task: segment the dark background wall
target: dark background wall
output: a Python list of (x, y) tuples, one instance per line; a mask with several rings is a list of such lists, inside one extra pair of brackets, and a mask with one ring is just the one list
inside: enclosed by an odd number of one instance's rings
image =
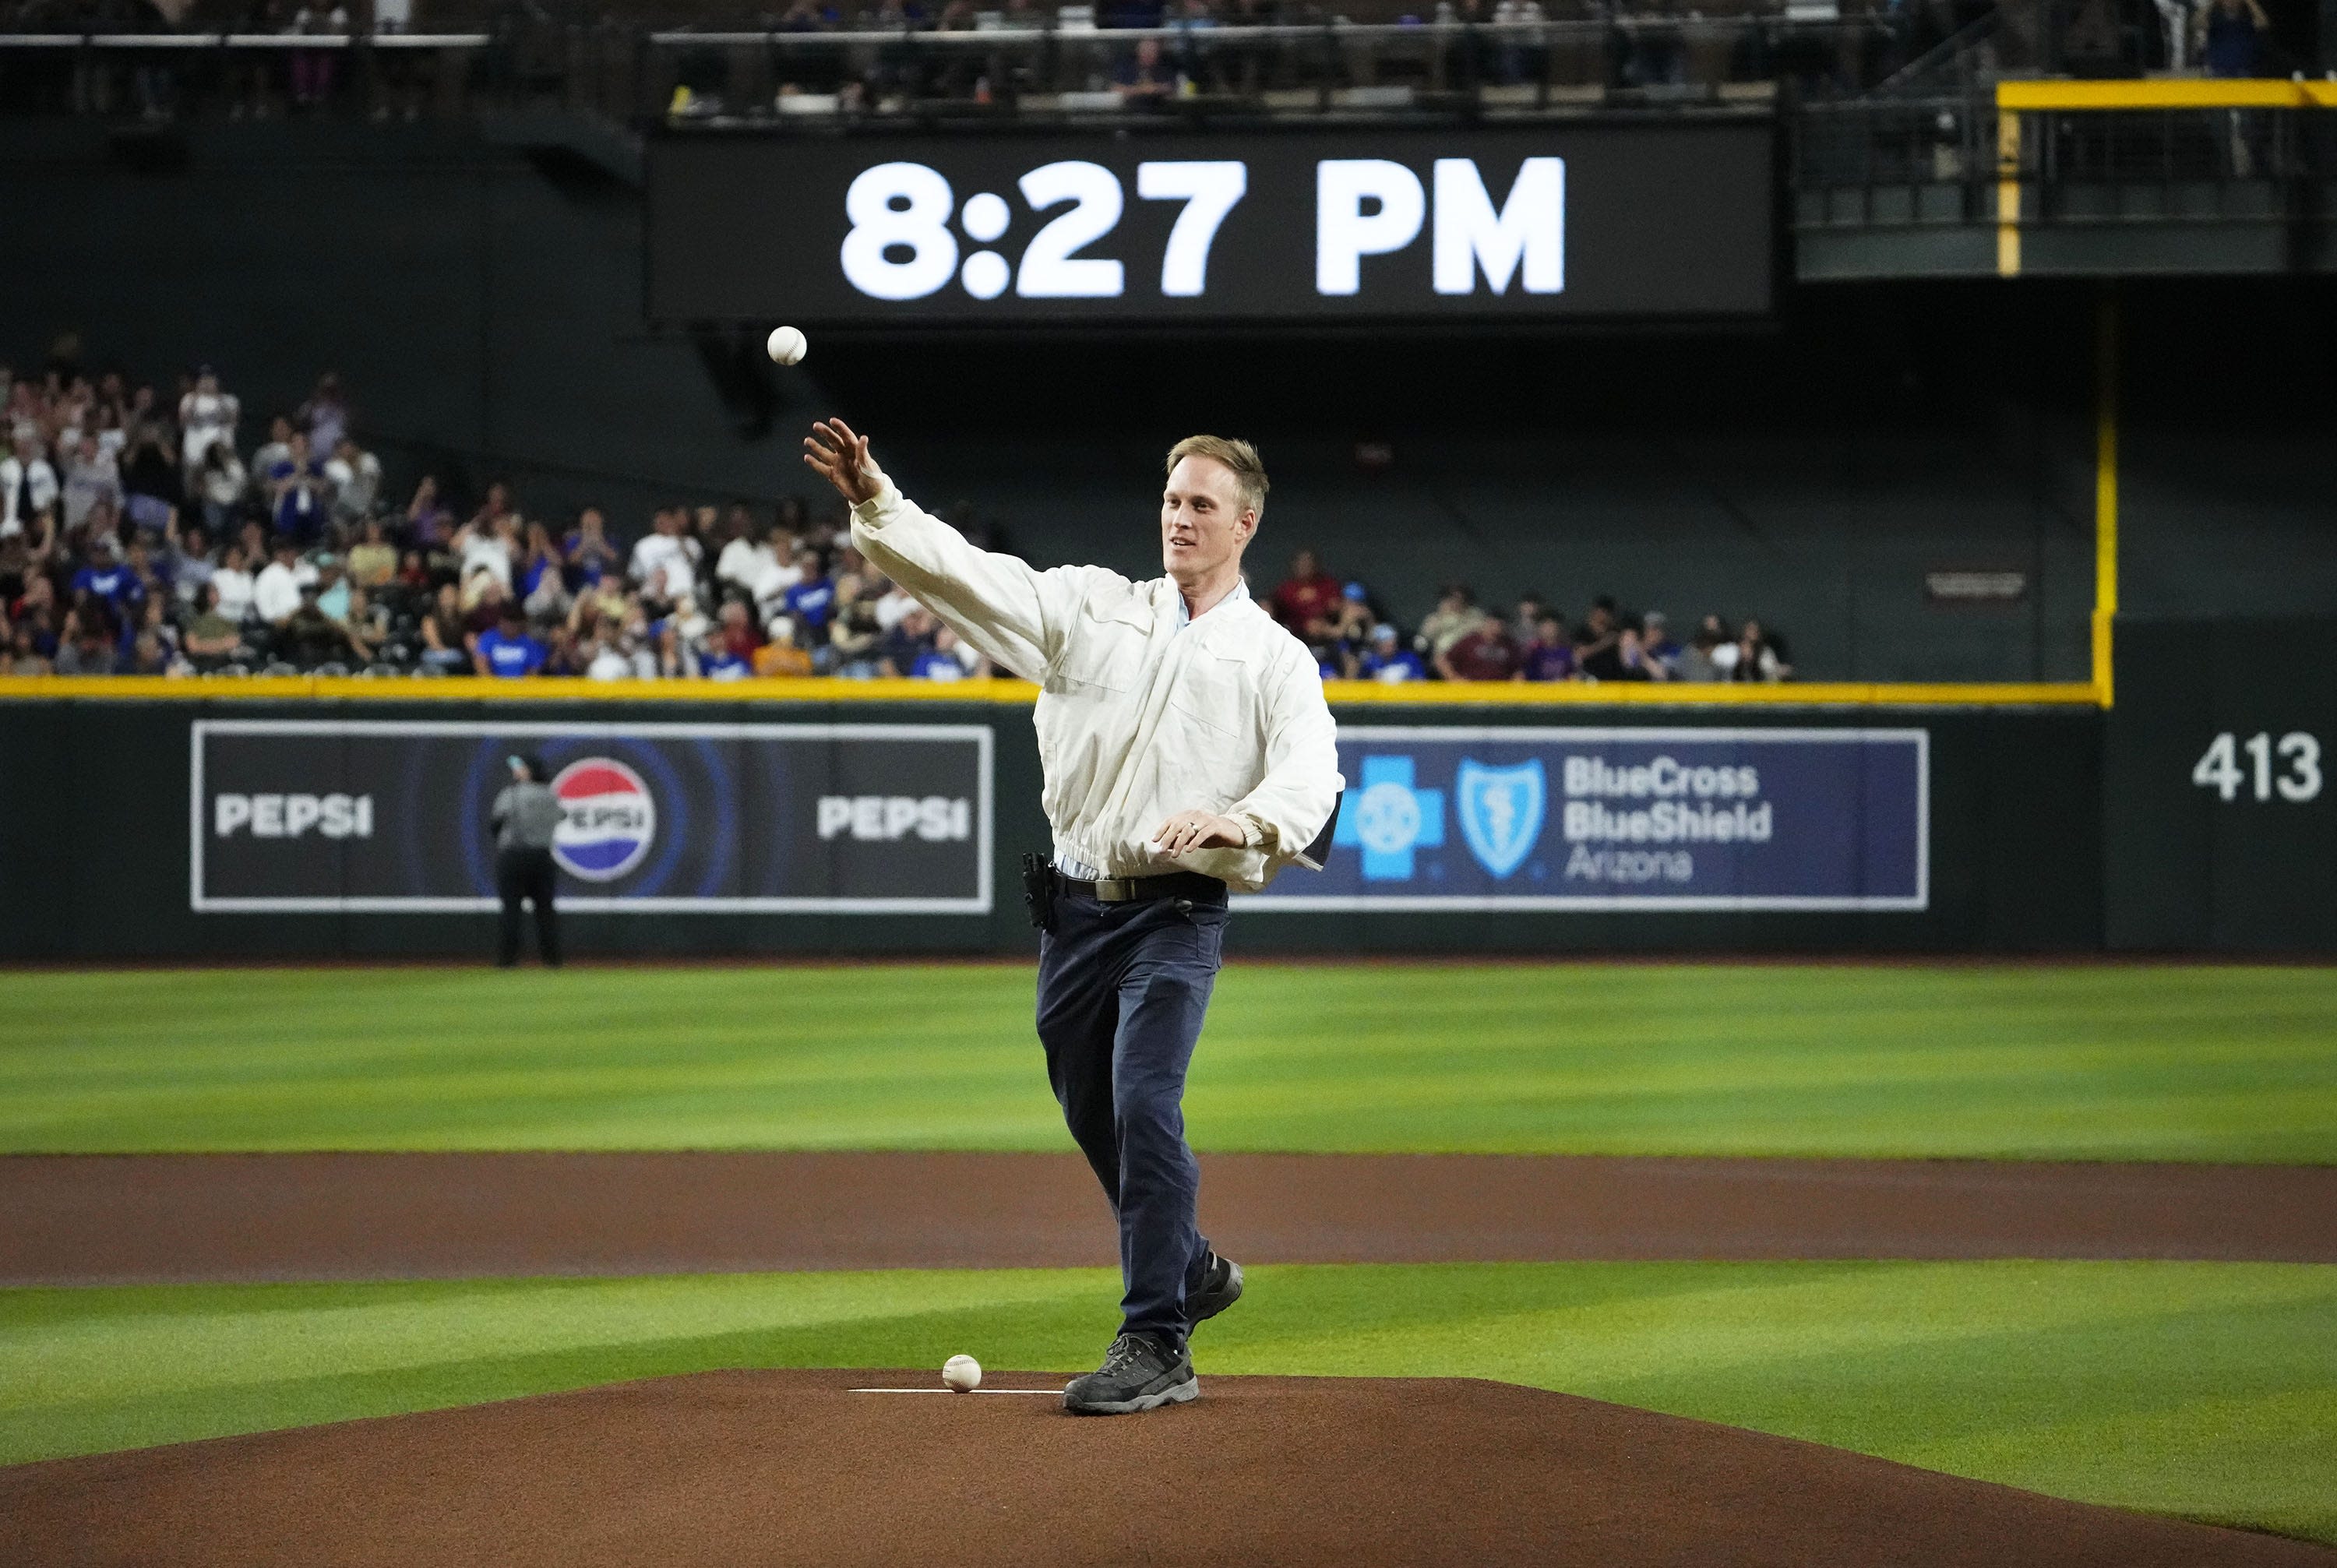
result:
[[(929, 504), (966, 498), (1034, 560), (1091, 559), (1147, 572), (1157, 454), (1175, 435), (1208, 427), (1257, 437), (1276, 477), (1258, 573), (1276, 577), (1287, 548), (1311, 543), (1414, 618), (1442, 580), (1464, 578), (1488, 597), (1533, 586), (1576, 608), (1599, 591), (1683, 618), (1758, 614), (1786, 632), (1804, 675), (1859, 679), (2084, 679), (2092, 580), (2093, 285), (1788, 285), (1772, 318), (1740, 328), (1420, 337), (824, 338), (797, 372), (737, 358), (718, 381), (686, 332), (651, 334), (641, 317), (638, 192), (572, 154), (505, 145), (492, 126), (210, 125), (172, 139), (113, 136), (93, 122), (21, 121), (0, 126), (0, 180), (33, 222), (10, 224), (0, 355), (37, 364), (59, 330), (78, 329), (87, 361), (164, 378), (201, 359), (218, 363), (255, 420), (298, 400), (320, 368), (340, 368), (397, 485), (429, 467), (465, 489), (508, 474), (532, 510), (600, 501), (631, 531), (656, 500), (803, 492), (794, 440), (812, 416), (839, 410), (877, 434), (885, 462)], [(2337, 309), (2325, 288), (2177, 280), (2124, 288), (2126, 606), (2149, 615), (2306, 612), (2337, 600), (2337, 524), (2332, 524)], [(2029, 603), (1979, 612), (1927, 607), (1922, 572), (1970, 564), (2028, 570), (2039, 587)]]

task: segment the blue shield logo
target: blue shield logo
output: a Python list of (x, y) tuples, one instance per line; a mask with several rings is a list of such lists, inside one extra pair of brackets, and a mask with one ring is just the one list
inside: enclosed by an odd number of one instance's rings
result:
[(1544, 817), (1546, 782), (1543, 763), (1538, 759), (1507, 768), (1491, 768), (1465, 759), (1459, 763), (1456, 784), (1458, 814), (1464, 838), (1473, 855), (1495, 878), (1504, 878), (1515, 870), (1536, 844)]

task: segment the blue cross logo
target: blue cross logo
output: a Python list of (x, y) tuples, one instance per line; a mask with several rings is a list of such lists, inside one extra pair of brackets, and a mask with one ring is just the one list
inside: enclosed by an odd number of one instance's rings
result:
[(1410, 756), (1366, 756), (1361, 763), (1361, 788), (1353, 810), (1342, 813), (1334, 836), (1334, 845), (1360, 848), (1364, 880), (1409, 880), (1414, 874), (1414, 848), (1441, 847), (1444, 842), (1443, 790), (1414, 789), (1415, 764)]

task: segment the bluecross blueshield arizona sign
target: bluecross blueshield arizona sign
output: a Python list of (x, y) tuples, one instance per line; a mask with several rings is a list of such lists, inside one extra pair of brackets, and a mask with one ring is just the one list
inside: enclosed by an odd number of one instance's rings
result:
[(1290, 874), (1244, 905), (1256, 909), (1923, 910), (1929, 904), (1929, 733), (1921, 729), (1341, 728), (1339, 750), (1349, 792), (1324, 872)]

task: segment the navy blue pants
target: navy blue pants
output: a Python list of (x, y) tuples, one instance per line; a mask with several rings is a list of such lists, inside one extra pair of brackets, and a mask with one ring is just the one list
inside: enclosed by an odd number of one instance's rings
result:
[(1068, 891), (1054, 901), (1054, 928), (1041, 936), (1036, 1019), (1053, 1089), (1071, 1132), (1110, 1199), (1119, 1221), (1124, 1286), (1123, 1332), (1145, 1332), (1176, 1350), (1187, 1336), (1186, 1293), (1199, 1283), (1210, 1252), (1195, 1222), (1199, 1170), (1185, 1138), (1180, 1098), (1218, 969), (1227, 910), (1222, 897), (1109, 903)]

